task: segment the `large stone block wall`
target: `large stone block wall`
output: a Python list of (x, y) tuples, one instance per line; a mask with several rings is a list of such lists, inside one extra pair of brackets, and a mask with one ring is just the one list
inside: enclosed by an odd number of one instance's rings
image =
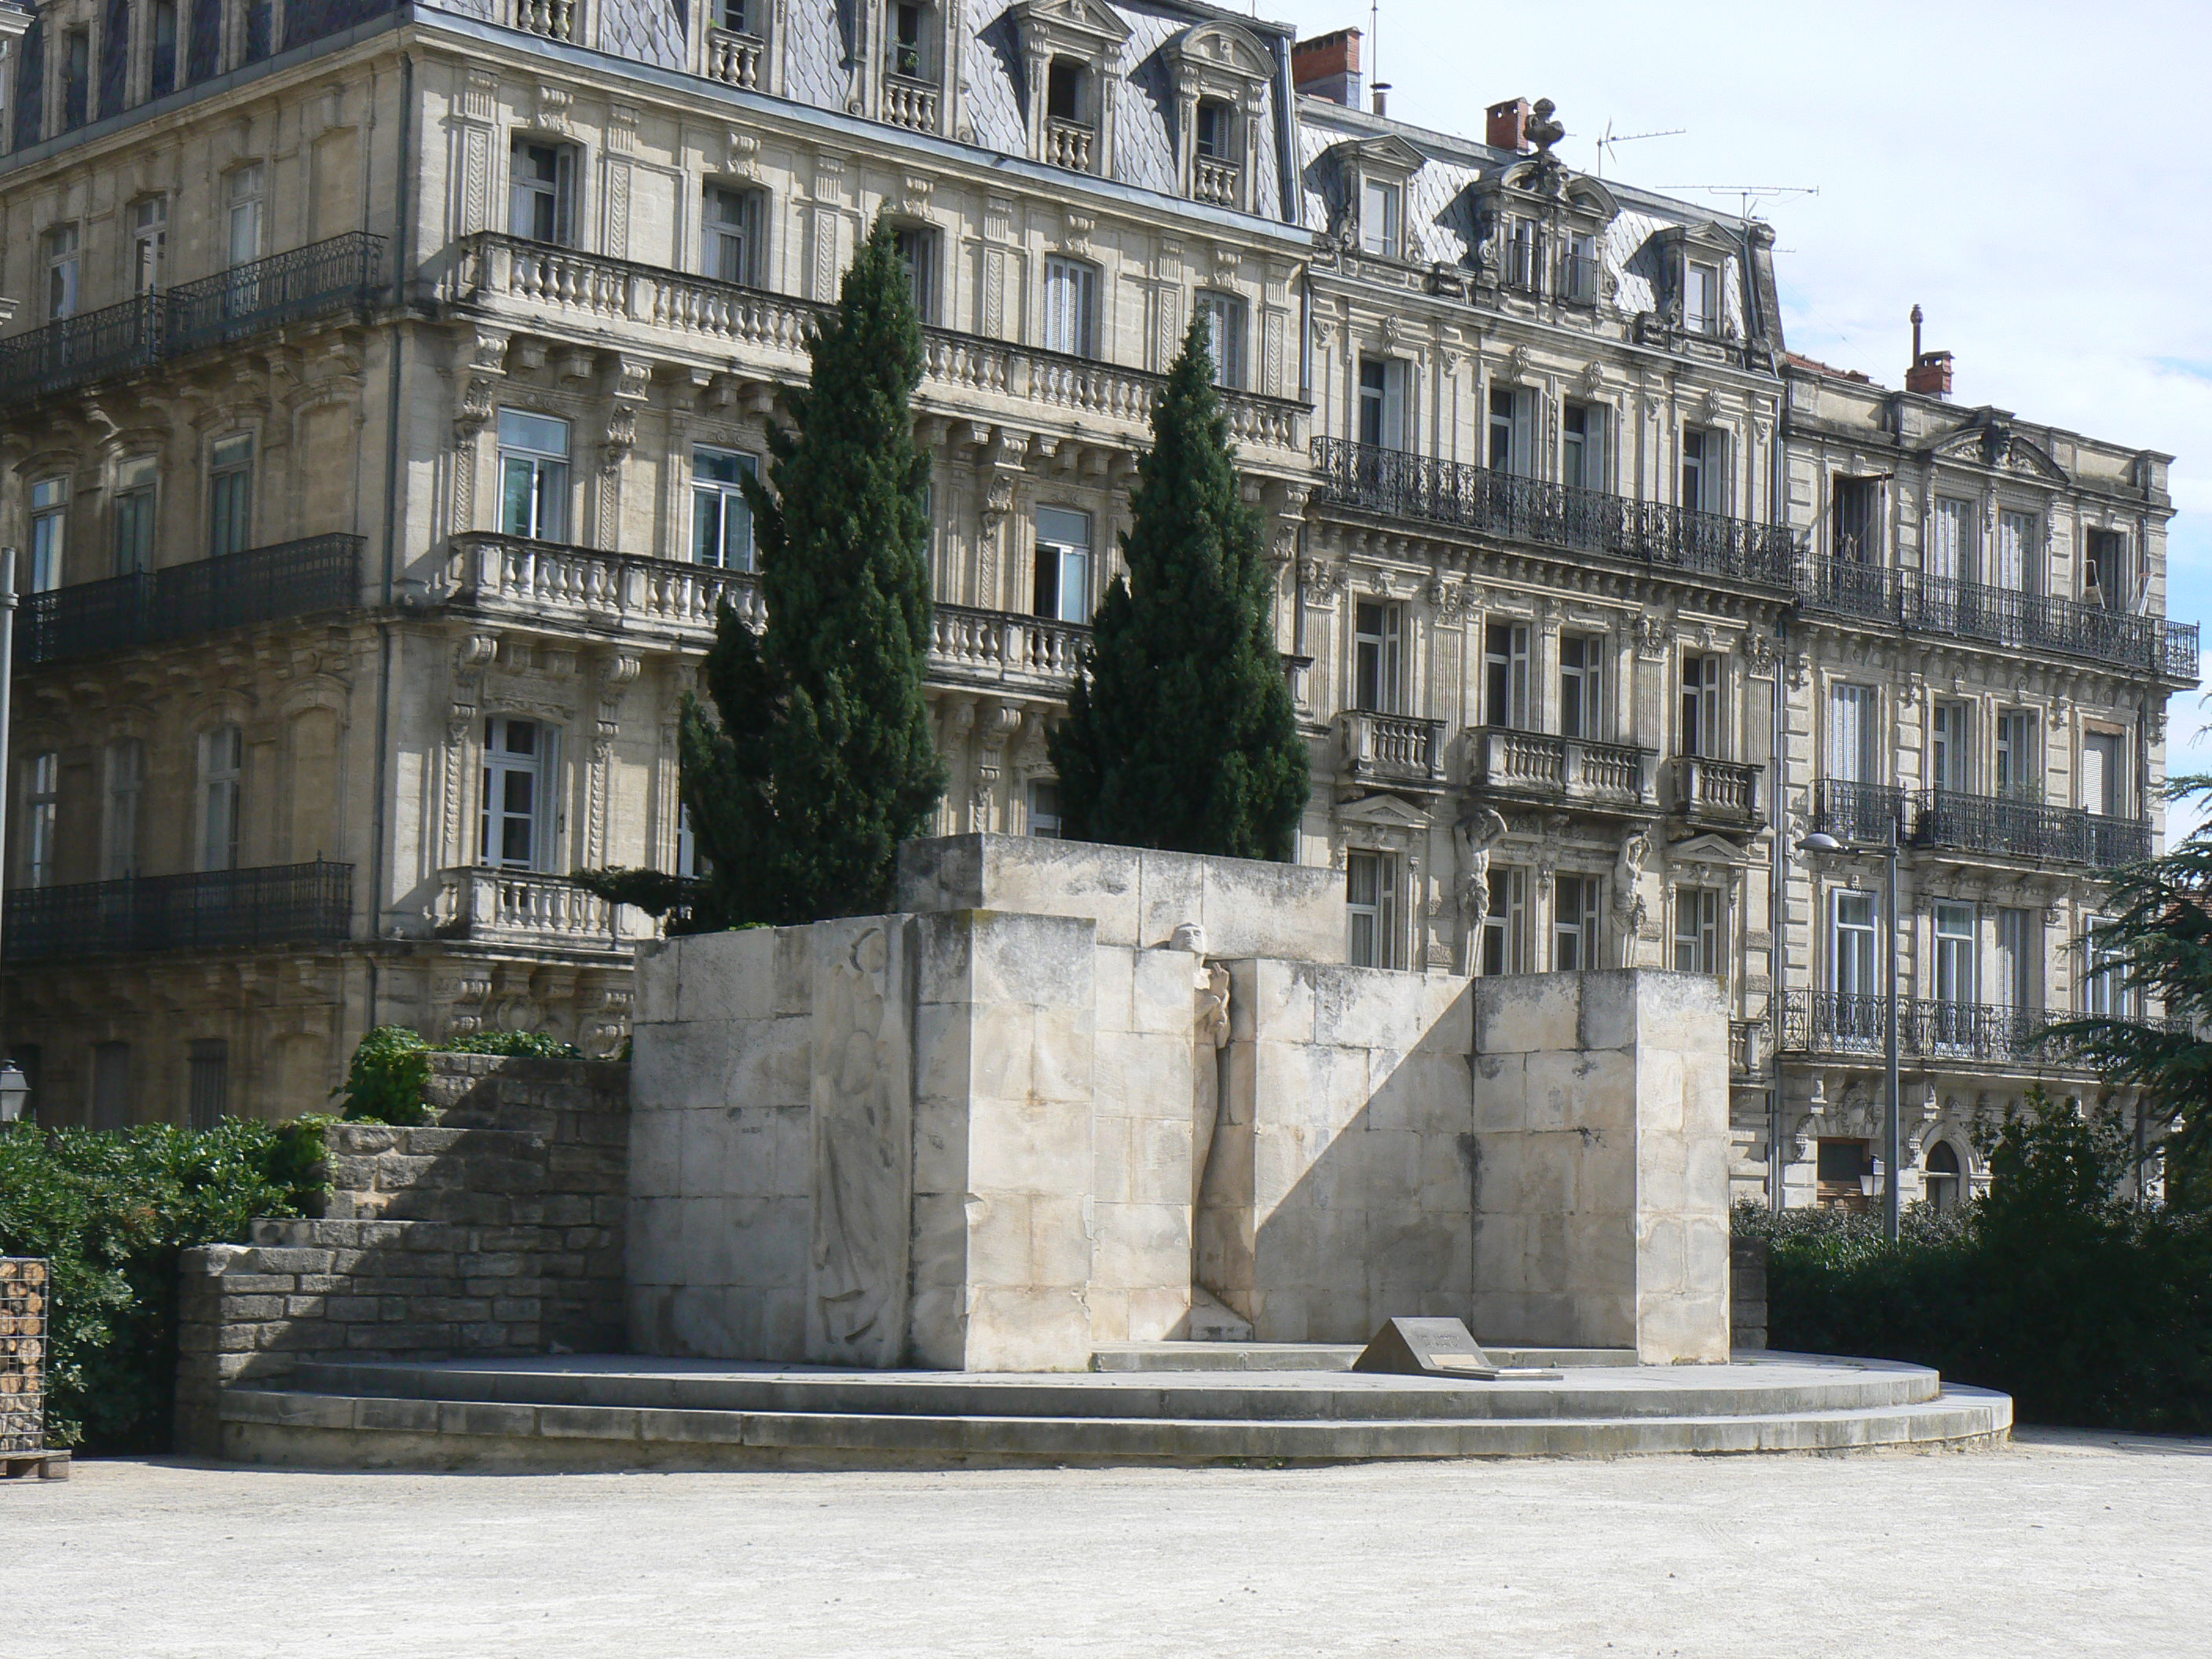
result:
[(0, 1454), (38, 1450), (43, 1447), (46, 1338), (49, 1312), (49, 1262), (40, 1258), (0, 1257)]

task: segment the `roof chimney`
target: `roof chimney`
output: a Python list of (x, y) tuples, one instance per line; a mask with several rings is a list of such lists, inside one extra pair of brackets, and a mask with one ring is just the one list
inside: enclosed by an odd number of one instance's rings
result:
[(1908, 392), (1948, 398), (1953, 389), (1953, 355), (1948, 351), (1926, 351), (1922, 349), (1923, 310), (1917, 303), (1909, 316), (1913, 330), (1912, 362), (1905, 375), (1905, 388)]
[(1487, 112), (1486, 142), (1491, 148), (1525, 153), (1532, 148), (1525, 132), (1532, 106), (1526, 98), (1516, 98), (1489, 106)]
[(1363, 33), (1358, 28), (1346, 28), (1294, 45), (1291, 57), (1296, 91), (1355, 108), (1361, 103)]

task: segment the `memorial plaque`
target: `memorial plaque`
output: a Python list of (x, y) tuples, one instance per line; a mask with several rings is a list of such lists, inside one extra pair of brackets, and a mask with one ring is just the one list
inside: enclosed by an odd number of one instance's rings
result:
[(1446, 1317), (1395, 1318), (1388, 1319), (1352, 1365), (1355, 1371), (1438, 1376), (1474, 1381), (1558, 1379), (1558, 1372), (1534, 1369), (1503, 1368), (1493, 1364), (1462, 1320)]

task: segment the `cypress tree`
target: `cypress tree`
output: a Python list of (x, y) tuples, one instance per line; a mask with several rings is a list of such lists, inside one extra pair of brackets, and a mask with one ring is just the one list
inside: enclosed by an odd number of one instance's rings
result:
[(1308, 797), (1308, 760), (1276, 648), (1273, 623), (1273, 588), (1257, 514), (1243, 501), (1203, 325), (1194, 323), (1153, 415), (1152, 449), (1139, 459), (1130, 528), (1121, 540), (1129, 577), (1116, 577), (1096, 614), (1093, 637), (1071, 693), (1069, 718), (1052, 738), (1064, 830), (1071, 837), (1202, 854), (1285, 860), (1295, 855), (1295, 829)]
[(786, 397), (793, 427), (770, 427), (769, 480), (744, 483), (754, 515), (766, 627), (758, 637), (726, 605), (702, 675), (714, 714), (688, 698), (681, 723), (682, 793), (707, 876), (694, 883), (632, 870), (580, 876), (594, 891), (653, 910), (688, 909), (678, 926), (692, 932), (753, 924), (789, 925), (888, 908), (897, 844), (922, 830), (945, 784), (922, 692), (931, 630), (927, 560), (928, 457), (915, 442), (910, 403), (923, 372), (923, 340), (890, 227), (880, 221), (844, 276), (839, 304), (810, 338), (811, 385)]

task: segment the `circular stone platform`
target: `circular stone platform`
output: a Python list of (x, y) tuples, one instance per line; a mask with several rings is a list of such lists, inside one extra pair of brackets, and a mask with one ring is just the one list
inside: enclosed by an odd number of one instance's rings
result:
[(1932, 1370), (1877, 1361), (1742, 1352), (1729, 1365), (1656, 1367), (1564, 1362), (1557, 1380), (1474, 1382), (1296, 1367), (1189, 1369), (1187, 1358), (1163, 1352), (1161, 1369), (1133, 1369), (1129, 1349), (1119, 1349), (1116, 1369), (1034, 1375), (856, 1371), (723, 1362), (593, 1357), (415, 1363), (309, 1363), (285, 1389), (229, 1389), (221, 1404), (224, 1455), (245, 1461), (380, 1468), (580, 1468), (1351, 1462), (1387, 1459), (1964, 1448), (2000, 1444), (2012, 1424), (2008, 1396), (1945, 1384)]

